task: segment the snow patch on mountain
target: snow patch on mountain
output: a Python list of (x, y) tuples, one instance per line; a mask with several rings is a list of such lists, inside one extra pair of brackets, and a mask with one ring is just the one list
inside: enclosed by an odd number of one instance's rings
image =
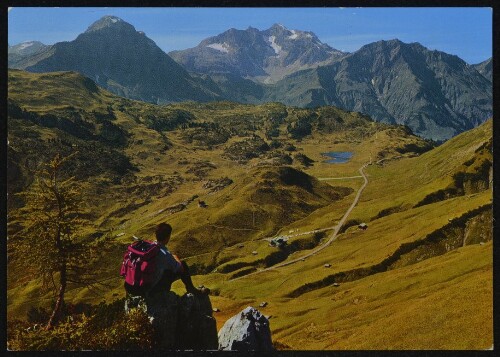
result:
[(34, 45), (34, 42), (32, 41), (28, 42), (25, 42), (19, 45), (18, 49), (21, 50), (25, 49)]
[(276, 38), (275, 36), (270, 36), (268, 39), (269, 42), (271, 47), (272, 47), (276, 54), (277, 55), (278, 55), (282, 52), (282, 48), (275, 42)]
[(298, 38), (299, 34), (296, 32), (298, 31), (292, 30), (291, 29), (292, 35), (288, 36), (289, 39), (294, 39)]
[(215, 43), (207, 45), (206, 47), (209, 47), (224, 53), (228, 53), (230, 48), (228, 44), (224, 42), (225, 43)]

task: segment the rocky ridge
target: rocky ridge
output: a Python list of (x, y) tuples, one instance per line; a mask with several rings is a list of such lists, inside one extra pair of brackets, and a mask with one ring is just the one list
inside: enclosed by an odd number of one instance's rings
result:
[(202, 79), (191, 77), (187, 71), (174, 61), (141, 31), (137, 31), (132, 25), (114, 16), (105, 16), (91, 25), (88, 29), (74, 40), (69, 42), (59, 42), (35, 54), (13, 64), (8, 64), (12, 68), (24, 69), (31, 72), (76, 71), (92, 79), (99, 85), (121, 96), (160, 104), (165, 103), (189, 100), (210, 101), (218, 98), (218, 94), (214, 92), (204, 84)]
[(299, 70), (316, 67), (321, 64), (330, 63), (346, 54), (320, 41), (314, 33), (296, 30), (290, 30), (280, 24), (275, 24), (268, 29), (261, 31), (252, 27), (245, 30), (230, 29), (221, 34), (205, 39), (196, 47), (180, 51), (173, 51), (168, 54), (189, 71), (207, 74), (227, 74), (257, 80), (258, 82), (271, 83), (283, 78), (287, 75)]

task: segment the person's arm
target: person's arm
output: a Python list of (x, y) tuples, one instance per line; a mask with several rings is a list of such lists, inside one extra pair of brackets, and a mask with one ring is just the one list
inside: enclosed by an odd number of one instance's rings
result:
[(177, 273), (184, 273), (184, 265), (182, 261), (181, 261), (177, 255), (173, 254), (172, 255), (172, 256), (176, 262), (177, 263), (177, 267), (175, 271)]

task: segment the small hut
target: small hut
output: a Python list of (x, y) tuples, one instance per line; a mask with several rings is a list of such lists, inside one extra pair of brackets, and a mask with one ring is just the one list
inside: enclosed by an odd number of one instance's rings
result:
[(368, 227), (366, 223), (362, 223), (358, 225), (358, 228), (364, 230), (366, 230)]
[(280, 236), (273, 238), (270, 242), (270, 246), (277, 247), (279, 248), (285, 246), (287, 242), (288, 239), (282, 236)]

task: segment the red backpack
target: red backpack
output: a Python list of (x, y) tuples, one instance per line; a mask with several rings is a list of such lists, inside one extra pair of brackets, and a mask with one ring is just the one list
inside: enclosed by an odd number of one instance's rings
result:
[(140, 240), (129, 245), (124, 255), (120, 273), (121, 276), (125, 277), (125, 287), (126, 291), (133, 295), (143, 295), (151, 288), (156, 269), (156, 263), (155, 258), (160, 250), (160, 246), (153, 242), (142, 240)]

